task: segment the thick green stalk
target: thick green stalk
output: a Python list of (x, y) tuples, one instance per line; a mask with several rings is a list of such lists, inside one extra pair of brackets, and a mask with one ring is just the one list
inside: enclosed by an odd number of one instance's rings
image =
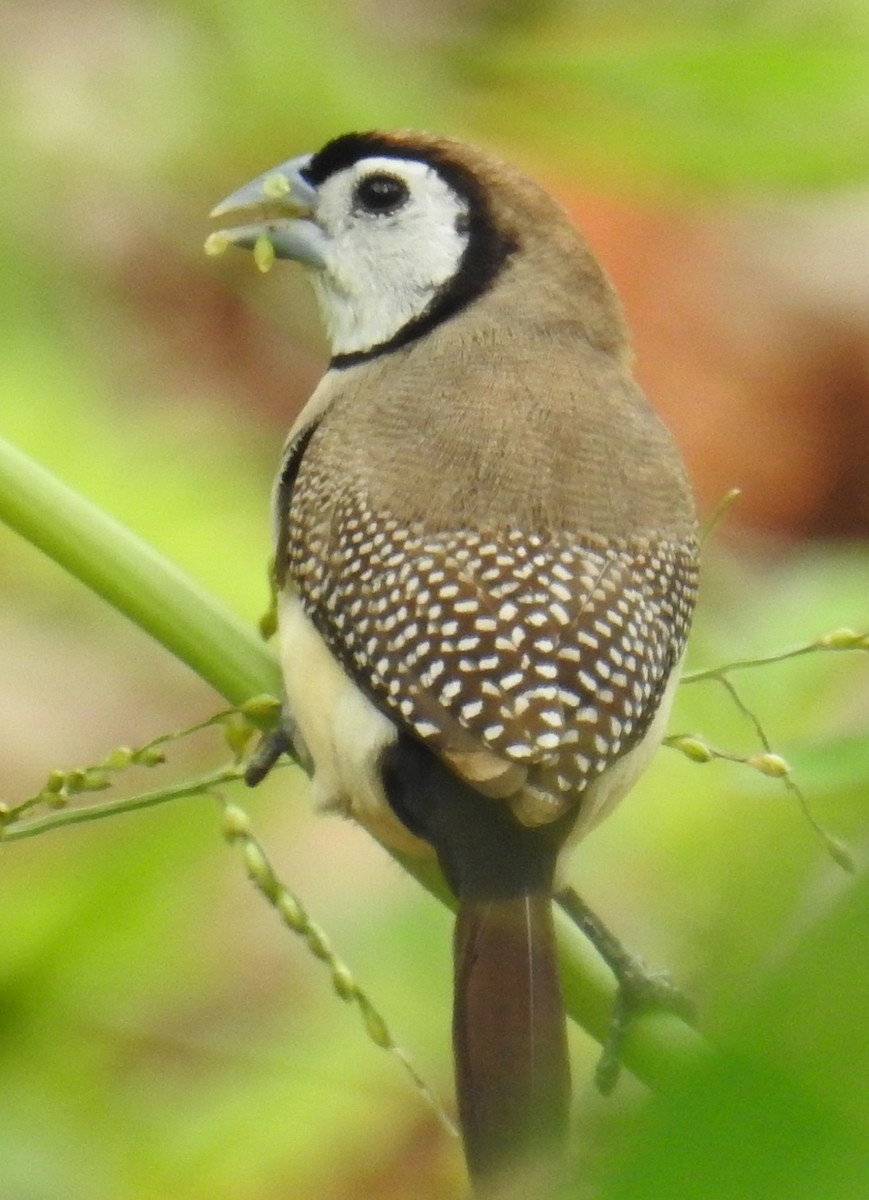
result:
[(239, 704), (259, 693), (280, 694), (280, 677), (274, 657), (252, 628), (128, 529), (70, 488), (18, 449), (0, 438), (0, 519), (147, 632), (216, 689), (230, 704)]

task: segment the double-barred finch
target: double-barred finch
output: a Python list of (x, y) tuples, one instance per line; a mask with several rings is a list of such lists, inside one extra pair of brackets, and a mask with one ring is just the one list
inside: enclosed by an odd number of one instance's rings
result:
[(551, 897), (560, 853), (612, 809), (643, 770), (663, 735), (696, 596), (697, 556), (693, 503), (678, 452), (631, 379), (626, 331), (617, 299), (582, 236), (552, 199), (515, 170), (467, 145), (411, 132), (341, 136), (314, 155), (295, 158), (231, 195), (214, 213), (240, 221), (225, 238), (248, 248), (267, 234), (277, 255), (309, 266), (333, 347), (330, 367), (291, 431), (275, 493), (280, 639), (290, 728), (320, 804), (352, 815), (383, 841), (402, 850), (436, 854), (456, 897), (454, 1038), (460, 1118), (471, 1175), (476, 1180), (564, 1139), (570, 1092), (563, 1007), (553, 940)]

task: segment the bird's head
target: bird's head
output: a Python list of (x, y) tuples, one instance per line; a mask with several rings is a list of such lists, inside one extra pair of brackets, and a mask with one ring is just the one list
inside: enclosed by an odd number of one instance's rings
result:
[[(338, 136), (317, 153), (292, 158), (229, 195), (211, 213), (227, 225), (212, 239), (249, 248), (264, 244), (275, 257), (297, 260), (311, 269), (335, 359), (353, 362), (412, 341), (486, 293), (516, 259), (527, 258), (536, 245), (549, 257), (536, 275), (556, 276), (563, 262), (575, 263), (577, 246), (582, 249), (581, 262), (593, 261), (563, 212), (533, 182), (478, 149), (442, 138), (416, 133), (369, 133)], [(571, 254), (563, 254), (558, 241), (570, 243)]]

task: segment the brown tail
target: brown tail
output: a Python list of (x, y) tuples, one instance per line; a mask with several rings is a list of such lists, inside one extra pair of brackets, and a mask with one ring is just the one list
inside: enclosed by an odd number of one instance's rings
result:
[(567, 1135), (570, 1085), (564, 1010), (554, 940), (550, 893), (539, 890), (518, 896), (467, 900), (460, 904), (455, 931), (455, 991), (453, 1031), (459, 1113), (469, 1171), (473, 1181), (485, 1180), (511, 1166), (560, 1152)]
[(455, 936), (454, 1046), (460, 1119), (470, 1174), (475, 1185), (522, 1161), (553, 1161), (566, 1138), (570, 1092), (564, 1011), (555, 950), (551, 905), (552, 883), (558, 852), (575, 818), (571, 812), (551, 824), (532, 829), (520, 825), (505, 802), (484, 797), (458, 778), (423, 746), (404, 735), (384, 757), (382, 768), (386, 796), (400, 820), (434, 846), (447, 879), (459, 902)]

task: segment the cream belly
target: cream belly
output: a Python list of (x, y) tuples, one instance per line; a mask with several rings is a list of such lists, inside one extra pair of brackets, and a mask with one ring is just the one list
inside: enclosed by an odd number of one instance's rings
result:
[(289, 715), (303, 750), (312, 764), (312, 798), (318, 807), (341, 812), (355, 819), (381, 841), (401, 852), (432, 857), (432, 846), (409, 833), (395, 816), (387, 802), (380, 783), (379, 760), (385, 748), (397, 738), (396, 726), (370, 702), (342, 669), (303, 610), (297, 595), (284, 593), (279, 606), (280, 650)]

